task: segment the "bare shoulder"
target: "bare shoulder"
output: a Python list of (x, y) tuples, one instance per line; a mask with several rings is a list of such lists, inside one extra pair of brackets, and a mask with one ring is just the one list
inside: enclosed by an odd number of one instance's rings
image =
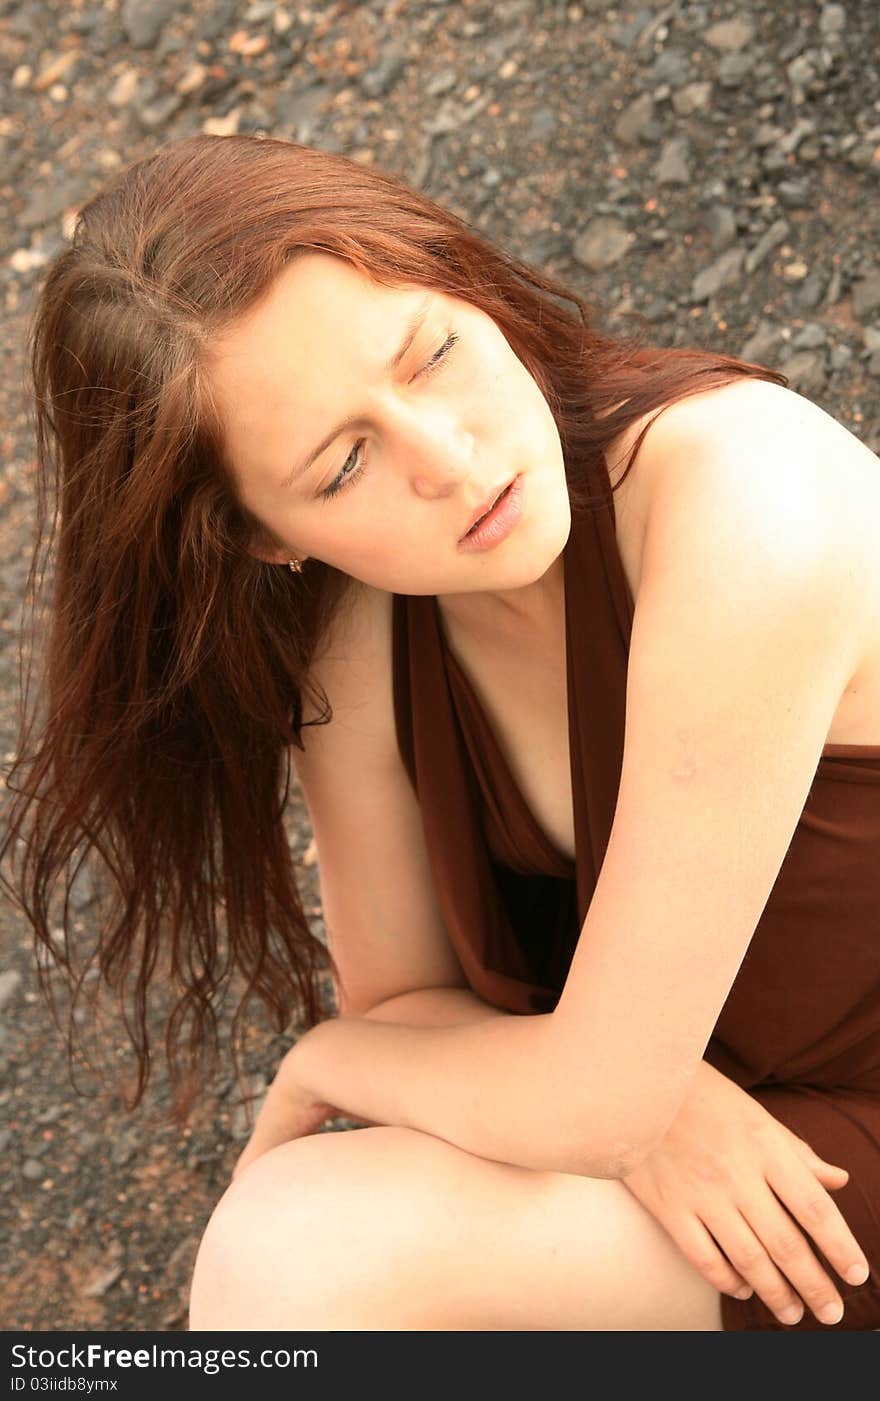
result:
[(651, 431), (653, 461), (674, 470), (674, 462), (708, 452), (716, 460), (760, 455), (763, 470), (777, 461), (781, 469), (793, 462), (815, 477), (819, 487), (823, 476), (842, 496), (844, 488), (861, 487), (867, 492), (880, 488), (879, 459), (853, 433), (818, 404), (792, 390), (766, 380), (746, 377), (679, 400), (662, 408)]
[(799, 528), (808, 536), (811, 525), (820, 520), (848, 561), (853, 588), (873, 600), (873, 617), (880, 620), (880, 570), (877, 565), (876, 542), (880, 528), (880, 459), (837, 419), (806, 397), (770, 381), (746, 377), (654, 409), (632, 425), (610, 445), (615, 458), (625, 460), (643, 425), (651, 423), (637, 457), (639, 503), (646, 523), (663, 504), (679, 497), (693, 504), (692, 524), (699, 529), (702, 511), (711, 512), (712, 494), (699, 489), (705, 483), (719, 492), (727, 487), (753, 499), (757, 508), (772, 496), (788, 505), (789, 538), (794, 545)]
[(651, 409), (615, 437), (605, 450), (610, 467), (623, 464), (643, 427), (651, 425), (639, 454), (639, 466), (644, 476), (669, 478), (679, 465), (705, 454), (733, 456), (747, 443), (750, 452), (761, 446), (764, 456), (773, 451), (787, 461), (794, 452), (805, 466), (826, 464), (827, 477), (842, 488), (841, 469), (856, 479), (846, 483), (847, 487), (861, 482), (867, 492), (880, 490), (880, 461), (850, 430), (817, 404), (794, 391), (768, 380), (741, 378)]

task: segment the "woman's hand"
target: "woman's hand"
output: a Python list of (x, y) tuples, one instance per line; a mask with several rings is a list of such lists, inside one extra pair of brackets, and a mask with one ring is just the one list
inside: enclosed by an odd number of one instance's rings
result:
[(825, 1324), (839, 1321), (844, 1308), (835, 1284), (820, 1264), (799, 1226), (810, 1236), (836, 1271), (851, 1284), (863, 1283), (868, 1275), (867, 1261), (829, 1193), (846, 1185), (848, 1171), (825, 1161), (746, 1092), (707, 1063), (702, 1062), (682, 1108), (659, 1146), (623, 1182), (671, 1236), (690, 1263), (720, 1292), (746, 1298), (754, 1291), (783, 1323), (796, 1323), (803, 1315), (802, 1299)]
[(297, 1069), (297, 1043), (283, 1058), (258, 1114), (249, 1140), (236, 1162), (232, 1174), (233, 1180), (252, 1162), (273, 1148), (291, 1140), (314, 1133), (330, 1118), (340, 1114), (341, 1110), (316, 1098), (301, 1081)]

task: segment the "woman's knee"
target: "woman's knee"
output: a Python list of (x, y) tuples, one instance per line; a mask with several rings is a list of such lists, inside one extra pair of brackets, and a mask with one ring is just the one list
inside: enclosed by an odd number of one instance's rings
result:
[(314, 1135), (284, 1144), (261, 1157), (232, 1182), (212, 1213), (199, 1248), (191, 1288), (190, 1321), (191, 1329), (359, 1326), (351, 1321), (318, 1322), (328, 1309), (356, 1315), (362, 1296), (376, 1300), (383, 1284), (382, 1273), (400, 1280), (416, 1248), (419, 1234), (414, 1228), (439, 1180), (428, 1166), (448, 1145), (412, 1130), (389, 1126), (378, 1127)]

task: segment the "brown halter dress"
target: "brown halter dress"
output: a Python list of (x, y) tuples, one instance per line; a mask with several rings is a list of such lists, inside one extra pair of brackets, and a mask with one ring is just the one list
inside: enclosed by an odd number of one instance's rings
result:
[[(610, 836), (622, 764), (627, 663), (634, 604), (617, 545), (613, 496), (604, 462), (586, 467), (598, 506), (574, 512), (564, 555), (568, 715), (576, 861), (571, 862), (542, 831), (518, 788), (465, 672), (446, 646), (436, 597), (394, 595), (393, 669), (395, 715), (399, 750), (418, 797), (434, 882), (448, 931), (472, 989), (490, 1004), (521, 1015), (552, 1010), (561, 992)], [(824, 1158), (849, 1169), (849, 1183), (832, 1195), (872, 1266), (869, 1282), (854, 1288), (841, 1279), (814, 1246), (845, 1302), (841, 1329), (880, 1329), (880, 745), (826, 744), (797, 828), (756, 931), (705, 1052), (705, 1059), (744, 1088)], [(724, 1295), (722, 1311), (724, 1329), (785, 1329), (757, 1297), (742, 1302)], [(798, 1329), (823, 1329), (807, 1308)]]

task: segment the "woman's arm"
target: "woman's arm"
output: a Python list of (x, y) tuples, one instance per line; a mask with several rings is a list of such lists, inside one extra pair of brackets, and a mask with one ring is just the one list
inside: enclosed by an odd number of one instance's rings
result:
[(682, 1105), (777, 877), (807, 797), (829, 725), (862, 648), (861, 559), (847, 549), (825, 447), (797, 422), (788, 400), (779, 404), (778, 423), (737, 421), (723, 441), (684, 437), (652, 499), (630, 645), (622, 771), (614, 820), (599, 876), (558, 1004), (552, 1014), (499, 1018), (469, 1026), (412, 1028), (343, 1017), (309, 1031), (294, 1052), (303, 1081), (371, 1119), (422, 1129), (481, 1156), (526, 1166), (602, 1176), (626, 1176), (660, 1143)]
[[(289, 1058), (285, 1057), (263, 1100), (248, 1142), (236, 1161), (232, 1177), (238, 1176), (248, 1165), (273, 1148), (297, 1138), (318, 1132), (328, 1119), (340, 1116), (340, 1109), (335, 1103), (320, 1098), (295, 1079)], [(415, 1026), (451, 1026), (468, 1024), (506, 1016), (504, 1012), (487, 1004), (468, 988), (446, 986), (414, 990), (386, 999), (364, 1013), (365, 1019)], [(371, 1127), (381, 1122), (349, 1110), (345, 1116), (362, 1126)]]
[(332, 1101), (343, 1112), (375, 1122), (413, 1128), (446, 1140), (478, 1156), (519, 1166), (617, 1178), (635, 1166), (613, 1139), (598, 1114), (590, 1124), (581, 1113), (582, 1096), (576, 1092), (577, 1066), (559, 1056), (560, 1042), (551, 1013), (526, 1016), (502, 1014), (459, 1025), (393, 1025), (362, 1017), (342, 1016), (320, 1023), (302, 1036), (285, 1059), (278, 1073), (319, 1099)]

